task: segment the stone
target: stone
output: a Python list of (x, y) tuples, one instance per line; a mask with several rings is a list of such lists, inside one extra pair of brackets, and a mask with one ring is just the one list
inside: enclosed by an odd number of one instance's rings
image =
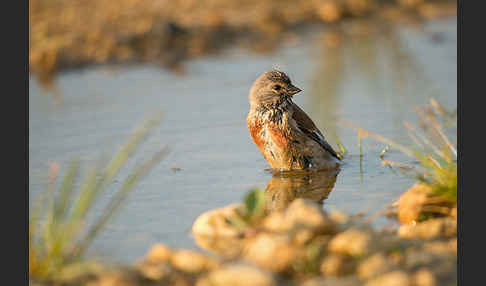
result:
[(273, 272), (281, 272), (288, 268), (292, 263), (296, 255), (296, 248), (290, 243), (289, 238), (285, 235), (261, 233), (255, 238), (249, 241), (244, 251), (244, 258), (264, 268)]
[(315, 236), (312, 230), (307, 228), (301, 228), (303, 229), (298, 229), (295, 233), (293, 237), (293, 242), (298, 246), (302, 246), (306, 244)]
[(428, 197), (431, 193), (430, 187), (423, 184), (417, 183), (408, 190), (408, 191), (401, 195), (397, 203), (397, 216), (398, 220), (402, 223), (409, 223), (414, 221), (418, 221), (424, 205), (427, 203)]
[(400, 222), (404, 224), (415, 222), (419, 222), (421, 215), (432, 216), (441, 215), (439, 216), (447, 215), (454, 219), (457, 219), (457, 206), (453, 203), (445, 198), (435, 195), (434, 194), (429, 186), (421, 183), (417, 183), (406, 192), (402, 194), (397, 202), (397, 217)]
[(141, 262), (136, 264), (136, 268), (143, 277), (147, 279), (156, 281), (161, 279), (170, 275), (171, 271), (173, 271), (173, 270), (170, 266), (170, 265), (164, 262), (157, 262), (143, 261)]
[(374, 278), (380, 274), (390, 271), (390, 265), (387, 261), (387, 258), (381, 253), (377, 253), (363, 260), (357, 268), (357, 273), (360, 279), (364, 280), (368, 280)]
[(412, 223), (401, 225), (398, 230), (398, 235), (403, 238), (414, 238), (429, 239), (438, 238), (453, 237), (457, 235), (457, 222), (449, 218), (442, 218), (430, 219), (426, 221), (419, 223), (412, 222)]
[(345, 254), (352, 256), (362, 256), (366, 254), (372, 250), (372, 234), (368, 231), (351, 228), (334, 236), (329, 243), (328, 248), (330, 252)]
[(276, 285), (276, 281), (271, 274), (254, 266), (242, 263), (227, 264), (209, 273), (205, 276), (200, 278), (196, 283), (196, 286), (245, 286), (249, 285), (256, 286), (272, 286)]
[(337, 254), (330, 254), (325, 257), (322, 262), (320, 268), (321, 273), (325, 276), (334, 276), (338, 277), (350, 274), (354, 271), (354, 264), (353, 260), (349, 257), (343, 255)]
[(299, 198), (291, 203), (288, 208), (282, 211), (273, 212), (263, 219), (262, 225), (265, 230), (273, 232), (287, 232), (297, 227), (302, 228), (308, 228), (312, 230), (316, 233), (335, 233), (337, 228), (335, 224), (326, 214), (319, 205), (311, 201)]
[(286, 219), (290, 221), (294, 225), (302, 225), (310, 227), (314, 229), (320, 229), (326, 232), (330, 232), (331, 233), (335, 231), (335, 225), (324, 212), (322, 209), (322, 207), (315, 203), (307, 200), (301, 199), (296, 199), (288, 207), (285, 212)]
[(341, 18), (343, 13), (341, 7), (337, 5), (337, 3), (333, 1), (327, 0), (323, 1), (318, 1), (319, 5), (316, 8), (316, 12), (320, 19), (325, 22), (334, 22)]
[(284, 232), (289, 231), (292, 227), (292, 226), (291, 222), (287, 220), (284, 214), (284, 212), (280, 211), (276, 212), (271, 213), (264, 218), (262, 222), (262, 227), (266, 230), (272, 232)]
[(229, 219), (237, 215), (237, 211), (241, 206), (241, 204), (232, 204), (223, 208), (211, 210), (200, 215), (195, 221), (192, 228), (192, 232), (197, 235), (216, 236), (222, 236), (235, 237), (241, 235), (241, 232), (233, 227), (227, 223), (227, 219)]
[(134, 286), (137, 284), (135, 280), (127, 273), (123, 273), (118, 271), (110, 271), (108, 272), (100, 275), (95, 281), (91, 281), (86, 284), (88, 286)]
[(436, 254), (457, 254), (457, 238), (453, 238), (446, 241), (434, 241), (426, 242), (424, 245), (424, 250), (431, 253)]
[(423, 249), (419, 248), (411, 248), (406, 250), (406, 259), (405, 264), (408, 269), (415, 269), (420, 267), (433, 265), (438, 263), (440, 262), (438, 257), (430, 253), (424, 251)]
[(337, 210), (333, 210), (330, 214), (329, 217), (334, 221), (340, 224), (345, 224), (349, 222), (350, 220), (350, 216), (347, 214), (341, 211)]
[(346, 276), (344, 277), (336, 277), (314, 278), (306, 280), (299, 284), (297, 285), (302, 286), (360, 286), (364, 284), (356, 277), (354, 276)]
[(450, 215), (452, 219), (457, 220), (457, 207), (452, 207), (454, 208), (451, 208), (450, 212), (449, 216)]
[(414, 285), (417, 286), (434, 286), (438, 285), (437, 280), (434, 275), (430, 270), (423, 268), (417, 271), (413, 276)]
[(170, 262), (175, 268), (185, 272), (192, 273), (198, 273), (207, 271), (212, 269), (216, 267), (218, 263), (213, 259), (197, 252), (190, 250), (179, 250), (172, 255)]
[(169, 260), (171, 255), (172, 255), (172, 252), (169, 247), (168, 247), (164, 244), (158, 243), (154, 245), (153, 245), (146, 255), (146, 260), (152, 262), (158, 262), (167, 261)]
[(210, 251), (229, 259), (234, 258), (240, 256), (245, 243), (245, 240), (239, 238), (233, 237), (212, 236), (200, 235), (194, 235), (193, 237), (197, 245), (202, 249)]
[(368, 281), (363, 285), (368, 286), (410, 286), (411, 282), (406, 272), (397, 270), (395, 271), (389, 272), (379, 276), (376, 278), (372, 280)]

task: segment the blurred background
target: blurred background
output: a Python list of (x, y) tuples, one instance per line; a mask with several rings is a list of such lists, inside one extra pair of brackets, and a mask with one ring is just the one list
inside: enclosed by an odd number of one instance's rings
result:
[[(360, 162), (356, 132), (341, 122), (347, 121), (400, 142), (409, 142), (403, 121), (415, 122), (414, 108), (435, 99), (449, 109), (456, 110), (457, 72), (457, 31), (456, 2), (443, 0), (306, 0), (295, 1), (226, 0), (30, 0), (29, 5), (30, 32), (29, 129), (29, 198), (46, 188), (49, 167), (55, 163), (63, 168), (73, 156), (88, 164), (113, 152), (142, 119), (155, 112), (162, 112), (163, 120), (120, 174), (125, 177), (129, 167), (144, 161), (166, 145), (170, 150), (168, 156), (139, 184), (118, 215), (95, 240), (93, 247), (97, 252), (117, 260), (128, 261), (141, 257), (152, 244), (162, 241), (171, 247), (197, 248), (189, 232), (196, 217), (205, 211), (239, 201), (248, 190), (254, 187), (265, 188), (272, 176), (263, 170), (269, 167), (248, 134), (245, 120), (249, 107), (247, 95), (253, 81), (265, 70), (276, 68), (287, 73), (295, 85), (304, 90), (294, 99), (310, 116), (332, 145), (343, 144), (349, 153), (332, 189), (324, 203), (324, 207), (354, 213), (371, 214), (381, 209), (414, 183), (413, 179), (396, 174), (381, 166), (379, 155), (386, 145), (370, 141), (363, 142), (363, 156)], [(108, 188), (92, 215), (103, 211), (103, 201), (108, 201), (113, 194)], [(415, 163), (392, 150), (389, 155), (403, 162)], [(374, 223), (384, 228), (388, 222), (383, 218)], [(117, 188), (121, 183), (115, 178), (110, 188)]]

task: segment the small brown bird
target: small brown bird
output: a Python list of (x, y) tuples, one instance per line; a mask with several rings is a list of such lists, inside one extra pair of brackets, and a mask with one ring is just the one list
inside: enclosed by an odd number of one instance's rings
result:
[(292, 97), (302, 90), (293, 85), (286, 74), (276, 70), (272, 70), (263, 73), (254, 83), (249, 93), (250, 110), (247, 117), (247, 126), (252, 138), (267, 161), (273, 169), (282, 170), (297, 170), (339, 168), (340, 157), (332, 148), (307, 114), (292, 101)]

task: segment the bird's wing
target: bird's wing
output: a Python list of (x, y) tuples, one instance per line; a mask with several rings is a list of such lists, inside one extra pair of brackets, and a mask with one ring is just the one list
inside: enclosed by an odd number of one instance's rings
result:
[(292, 116), (296, 123), (298, 128), (305, 134), (307, 135), (315, 141), (328, 152), (333, 156), (339, 160), (341, 160), (340, 156), (339, 156), (327, 142), (322, 134), (309, 117), (302, 109), (295, 104), (293, 104), (293, 111), (294, 111)]

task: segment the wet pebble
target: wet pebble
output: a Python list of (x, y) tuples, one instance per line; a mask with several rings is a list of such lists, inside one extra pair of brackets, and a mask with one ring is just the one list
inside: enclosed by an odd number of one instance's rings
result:
[(192, 273), (198, 273), (206, 271), (213, 269), (218, 265), (217, 261), (207, 256), (201, 254), (197, 252), (190, 250), (179, 250), (172, 255), (170, 262), (175, 268), (185, 272)]
[(457, 222), (449, 218), (439, 218), (435, 219), (430, 219), (426, 221), (419, 223), (411, 223), (402, 225), (398, 230), (398, 236), (405, 238), (412, 238), (431, 239), (439, 237), (453, 237), (457, 235)]
[(362, 261), (359, 265), (357, 269), (357, 273), (362, 280), (368, 280), (374, 278), (383, 273), (387, 272), (391, 270), (393, 266), (388, 263), (387, 259), (384, 254), (380, 253), (376, 253)]
[(291, 243), (288, 237), (285, 235), (270, 234), (262, 233), (248, 243), (244, 255), (245, 259), (249, 260), (264, 268), (274, 272), (280, 272), (288, 268), (296, 257), (296, 248)]
[(352, 256), (362, 256), (372, 251), (374, 248), (372, 233), (368, 231), (352, 228), (347, 230), (336, 235), (329, 243), (328, 249), (331, 252), (344, 254)]
[(208, 275), (201, 278), (197, 281), (196, 286), (245, 286), (249, 285), (256, 286), (271, 286), (276, 285), (276, 281), (271, 274), (261, 269), (251, 265), (240, 263), (236, 263), (234, 264), (229, 264), (209, 273)]
[(303, 227), (307, 227), (321, 233), (335, 233), (337, 228), (335, 224), (318, 205), (310, 201), (309, 201), (300, 198), (293, 201), (285, 211), (281, 212), (276, 212), (272, 213), (265, 218), (262, 223), (263, 226), (266, 230), (276, 232), (283, 232), (288, 231), (298, 226)]
[(192, 228), (192, 232), (198, 235), (215, 236), (224, 236), (233, 237), (241, 235), (241, 231), (238, 230), (228, 224), (228, 219), (232, 217), (237, 215), (237, 210), (242, 204), (233, 204), (222, 208), (215, 209), (204, 213), (199, 216), (194, 223)]
[(152, 262), (157, 262), (168, 261), (170, 258), (172, 254), (172, 250), (164, 244), (158, 243), (157, 243), (149, 250), (146, 256), (146, 260)]
[(337, 276), (335, 277), (341, 276), (348, 275), (354, 272), (355, 265), (353, 259), (347, 256), (336, 254), (330, 254), (324, 258), (321, 264), (320, 269), (321, 273), (325, 276)]
[(414, 286), (434, 286), (438, 285), (437, 280), (433, 273), (429, 270), (424, 268), (419, 270), (413, 275)]
[(408, 274), (406, 272), (397, 270), (395, 271), (389, 272), (385, 274), (381, 275), (376, 278), (366, 282), (364, 285), (367, 286), (411, 286), (411, 281)]

